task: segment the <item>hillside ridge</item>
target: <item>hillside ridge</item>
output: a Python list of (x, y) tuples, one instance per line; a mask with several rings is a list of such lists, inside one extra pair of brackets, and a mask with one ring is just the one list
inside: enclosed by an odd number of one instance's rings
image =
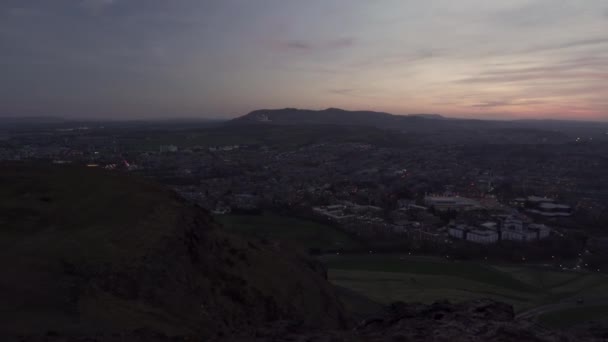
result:
[(307, 326), (338, 328), (346, 326), (347, 316), (320, 264), (279, 243), (245, 240), (228, 234), (203, 209), (187, 203), (170, 190), (151, 182), (126, 175), (82, 167), (3, 162), (0, 166), (0, 230), (1, 238), (0, 263), (5, 272), (0, 282), (0, 300), (3, 304), (0, 327), (0, 336), (42, 333), (49, 331), (89, 334), (101, 331), (110, 333), (146, 329), (151, 329), (168, 335), (181, 334), (210, 337), (245, 331), (269, 322), (286, 319), (300, 321)]

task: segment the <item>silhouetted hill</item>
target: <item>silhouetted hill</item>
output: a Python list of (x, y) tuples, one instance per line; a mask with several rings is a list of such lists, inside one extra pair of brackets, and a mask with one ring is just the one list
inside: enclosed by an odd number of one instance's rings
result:
[(278, 244), (246, 241), (224, 233), (204, 210), (186, 203), (165, 187), (142, 180), (101, 170), (49, 165), (30, 165), (18, 163), (0, 163), (0, 265), (3, 271), (0, 281), (0, 337), (18, 334), (44, 334), (48, 331), (79, 334), (109, 333), (149, 329), (167, 334), (210, 336), (240, 332), (277, 320), (295, 320), (314, 327), (340, 328), (345, 324), (345, 314), (332, 288), (324, 277), (324, 270), (316, 263)]
[(319, 111), (289, 108), (274, 110), (257, 110), (228, 122), (226, 126), (231, 127), (247, 125), (252, 126), (304, 126), (309, 125), (362, 126), (394, 131), (417, 137), (418, 141), (450, 143), (484, 142), (493, 143), (547, 143), (566, 142), (568, 138), (565, 133), (552, 130), (545, 130), (540, 127), (530, 125), (526, 122), (504, 121), (491, 121), (464, 119), (448, 119), (436, 114), (395, 115), (383, 112), (363, 111), (350, 111), (334, 108)]
[(394, 127), (399, 124), (415, 121), (422, 119), (435, 119), (443, 117), (436, 114), (425, 114), (406, 116), (393, 115), (385, 112), (363, 111), (348, 111), (336, 108), (329, 108), (321, 111), (289, 108), (274, 110), (256, 110), (244, 116), (232, 120), (232, 123), (238, 123), (283, 124), (313, 124), (326, 125), (330, 124), (339, 125), (361, 125), (387, 128)]

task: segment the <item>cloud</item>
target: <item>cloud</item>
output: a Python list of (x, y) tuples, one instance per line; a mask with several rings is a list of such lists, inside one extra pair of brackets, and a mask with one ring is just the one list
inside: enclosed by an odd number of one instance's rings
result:
[(587, 81), (608, 80), (608, 71), (606, 68), (606, 58), (598, 57), (581, 57), (583, 58), (559, 61), (552, 64), (531, 67), (509, 68), (499, 68), (487, 70), (475, 76), (457, 80), (456, 83), (501, 83), (527, 81), (548, 80), (554, 81), (565, 80), (583, 80)]
[(325, 45), (326, 48), (346, 48), (350, 47), (354, 45), (355, 41), (353, 38), (339, 38), (339, 39), (328, 41)]
[(564, 43), (548, 45), (535, 47), (525, 50), (524, 52), (535, 52), (551, 50), (557, 50), (573, 48), (584, 47), (597, 45), (608, 44), (608, 38), (594, 38), (590, 39), (579, 40), (564, 42)]
[(352, 95), (355, 91), (356, 93), (357, 89), (351, 88), (338, 88), (334, 89), (328, 89), (329, 93), (333, 94), (344, 95)]
[(541, 72), (539, 73), (523, 73), (519, 74), (515, 73), (509, 75), (493, 76), (488, 76), (474, 77), (458, 80), (457, 83), (509, 83), (525, 81), (541, 81), (543, 80), (548, 81), (585, 80), (589, 81), (596, 80), (608, 80), (608, 73), (580, 72), (546, 73)]
[(491, 23), (518, 29), (523, 28), (527, 30), (542, 27), (550, 27), (560, 23), (563, 23), (569, 20), (574, 16), (580, 16), (580, 6), (577, 6), (567, 1), (549, 0), (536, 0), (532, 1), (523, 1), (519, 4), (513, 0), (513, 5), (501, 10), (497, 10), (488, 17), (491, 21)]
[(475, 108), (497, 108), (504, 107), (523, 106), (542, 105), (547, 103), (545, 101), (535, 100), (515, 100), (511, 99), (509, 100), (503, 100), (485, 101), (469, 106)]
[(389, 54), (377, 56), (355, 63), (351, 66), (358, 68), (379, 66), (377, 67), (389, 67), (408, 64), (432, 59), (443, 56), (448, 53), (446, 49), (434, 48), (429, 48), (425, 49), (420, 49), (416, 51), (397, 54)]
[(317, 42), (313, 42), (302, 40), (294, 40), (278, 41), (273, 44), (277, 50), (286, 51), (298, 51), (302, 52), (311, 51), (320, 51), (342, 49), (348, 48), (354, 45), (355, 41), (353, 38), (346, 37), (332, 40), (323, 41)]

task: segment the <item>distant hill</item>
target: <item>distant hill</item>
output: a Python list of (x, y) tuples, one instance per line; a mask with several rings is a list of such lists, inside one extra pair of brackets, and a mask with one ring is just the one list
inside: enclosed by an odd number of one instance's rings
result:
[(21, 334), (45, 334), (49, 331), (86, 334), (109, 333), (149, 329), (166, 334), (183, 334), (209, 337), (238, 331), (243, 332), (271, 321), (291, 319), (316, 327), (338, 328), (345, 324), (346, 316), (332, 288), (324, 277), (324, 270), (315, 262), (278, 243), (246, 241), (228, 234), (202, 209), (186, 203), (169, 189), (137, 178), (83, 167), (14, 163), (0, 163), (0, 266), (3, 272), (0, 282), (0, 337)]
[(418, 142), (438, 143), (559, 143), (567, 141), (568, 137), (563, 133), (532, 125), (526, 122), (510, 121), (498, 121), (463, 119), (450, 119), (437, 114), (394, 115), (389, 113), (368, 111), (350, 111), (334, 108), (319, 111), (290, 108), (271, 110), (257, 110), (227, 122), (226, 126), (230, 127), (250, 125), (257, 126), (299, 126), (322, 125), (347, 126), (363, 126), (400, 132), (416, 138)]
[(336, 108), (330, 108), (320, 111), (291, 108), (268, 110), (257, 110), (238, 118), (232, 120), (231, 123), (239, 124), (245, 123), (249, 124), (253, 123), (266, 124), (307, 124), (360, 125), (389, 128), (397, 124), (405, 123), (422, 119), (438, 119), (443, 117), (437, 114), (425, 114), (405, 116), (395, 115), (383, 112), (365, 111), (348, 111)]

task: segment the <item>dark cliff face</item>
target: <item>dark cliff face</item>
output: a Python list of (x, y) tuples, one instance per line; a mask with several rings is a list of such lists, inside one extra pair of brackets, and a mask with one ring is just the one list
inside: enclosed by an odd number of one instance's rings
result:
[[(548, 331), (530, 322), (515, 320), (512, 306), (490, 300), (477, 300), (458, 304), (440, 302), (431, 305), (396, 303), (387, 307), (380, 313), (361, 322), (353, 329), (337, 330), (314, 328), (304, 325), (301, 321), (281, 320), (257, 327), (254, 331), (238, 332), (234, 335), (209, 339), (208, 341), (221, 342), (382, 342), (388, 341), (399, 342), (484, 342), (488, 341), (509, 342), (567, 342), (586, 341), (597, 342), (606, 340), (606, 328), (597, 327), (580, 332), (574, 331), (570, 333)], [(165, 342), (192, 341), (192, 336), (171, 337), (164, 334), (147, 330), (139, 330), (121, 334), (109, 334), (93, 336), (86, 336), (54, 334), (27, 338), (24, 342), (119, 342), (130, 341)]]
[(0, 263), (6, 271), (1, 280), (0, 302), (5, 303), (0, 318), (0, 336), (43, 334), (49, 331), (73, 334), (117, 333), (148, 329), (167, 335), (226, 336), (236, 331), (246, 332), (266, 323), (285, 319), (298, 321), (305, 325), (334, 329), (346, 326), (346, 316), (331, 286), (315, 263), (274, 243), (249, 242), (225, 233), (204, 210), (185, 203), (169, 190), (131, 177), (82, 168), (17, 164), (0, 165), (0, 194), (5, 200), (0, 203), (3, 248), (0, 252)]
[[(224, 233), (218, 229), (210, 230), (206, 229), (212, 224), (208, 217), (200, 214), (186, 217), (180, 222), (177, 235), (168, 237), (162, 246), (142, 258), (118, 267), (111, 267), (94, 278), (92, 284), (100, 290), (125, 300), (140, 303), (163, 309), (168, 321), (188, 332), (204, 336), (221, 336), (239, 332), (253, 331), (255, 327), (274, 321), (287, 319), (302, 322), (303, 326), (334, 328), (346, 327), (346, 316), (332, 288), (314, 263), (304, 257), (282, 249), (280, 245), (244, 241)], [(153, 325), (146, 328), (154, 329)]]
[(349, 331), (308, 331), (297, 325), (289, 322), (283, 322), (258, 330), (254, 337), (230, 338), (221, 341), (249, 342), (283, 342), (292, 341), (341, 342), (382, 342), (386, 341), (421, 342), (484, 342), (488, 341), (509, 342), (564, 342), (587, 341), (604, 341), (602, 333), (590, 334), (586, 331), (581, 334), (549, 331), (530, 322), (515, 320), (513, 308), (509, 305), (489, 300), (477, 300), (456, 304), (440, 302), (429, 305), (417, 304), (396, 303), (387, 307), (381, 312), (360, 322), (355, 328)]

